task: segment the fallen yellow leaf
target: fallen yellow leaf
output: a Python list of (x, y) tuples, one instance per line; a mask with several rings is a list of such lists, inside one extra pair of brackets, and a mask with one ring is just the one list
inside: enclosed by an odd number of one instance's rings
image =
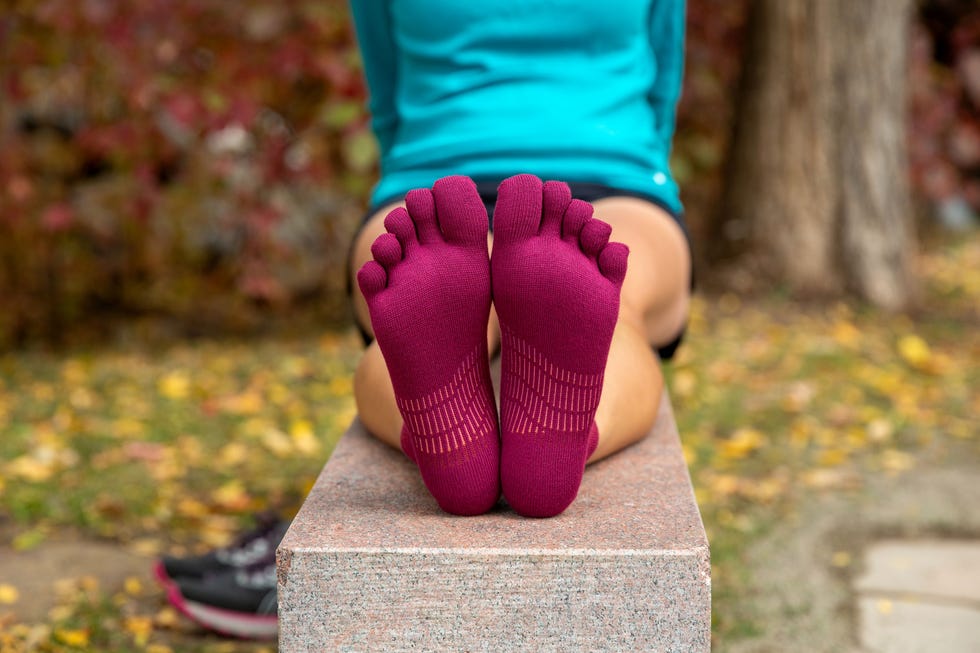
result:
[(676, 396), (680, 397), (689, 397), (694, 393), (696, 385), (696, 376), (692, 371), (684, 369), (676, 372), (673, 377), (673, 381), (671, 389)]
[(22, 455), (9, 462), (6, 467), (6, 472), (11, 476), (15, 476), (31, 482), (42, 482), (48, 480), (53, 474), (55, 470), (56, 461), (52, 456), (44, 455), (41, 459), (30, 455)]
[(735, 431), (730, 438), (722, 443), (720, 453), (722, 457), (730, 459), (739, 459), (743, 458), (760, 447), (765, 443), (765, 436), (759, 431), (752, 428), (740, 428)]
[(142, 421), (128, 417), (123, 417), (116, 420), (112, 423), (111, 432), (115, 437), (122, 439), (128, 439), (140, 437), (145, 433), (145, 426)]
[(214, 515), (205, 522), (201, 527), (199, 534), (202, 542), (213, 548), (225, 546), (232, 540), (236, 531), (239, 528), (237, 523), (226, 516)]
[(75, 605), (59, 605), (50, 609), (47, 614), (49, 621), (54, 622), (59, 622), (69, 619), (75, 612)]
[(213, 501), (220, 506), (228, 510), (240, 510), (245, 508), (249, 505), (250, 499), (241, 481), (233, 480), (222, 485), (211, 493)]
[(811, 428), (808, 422), (802, 419), (797, 419), (791, 424), (790, 431), (790, 443), (797, 449), (803, 449), (809, 444), (811, 437)]
[(745, 483), (741, 490), (745, 496), (763, 504), (768, 504), (785, 492), (785, 483), (782, 479), (770, 477), (755, 481)]
[(15, 551), (27, 551), (37, 547), (44, 541), (48, 533), (47, 528), (40, 527), (25, 531), (15, 536), (12, 541), (12, 545)]
[(0, 604), (7, 605), (11, 605), (15, 603), (19, 600), (19, 591), (15, 586), (3, 583), (5, 584), (0, 584)]
[(253, 389), (244, 393), (226, 398), (223, 403), (224, 410), (229, 413), (241, 415), (253, 415), (262, 411), (265, 407), (265, 403), (261, 395)]
[(801, 412), (808, 406), (815, 395), (815, 389), (812, 383), (802, 381), (798, 381), (791, 385), (783, 399), (782, 405), (787, 411), (794, 412)]
[(927, 368), (932, 356), (932, 353), (927, 343), (920, 337), (916, 335), (906, 335), (899, 340), (898, 347), (901, 357), (913, 368), (922, 370)]
[(330, 380), (329, 387), (329, 391), (332, 396), (341, 396), (349, 394), (353, 391), (351, 378), (347, 376), (338, 376)]
[(682, 452), (685, 462), (688, 466), (692, 465), (697, 459), (697, 454), (694, 448), (687, 444), (682, 444)]
[(151, 644), (146, 647), (146, 653), (173, 653), (173, 649), (167, 646), (159, 644)]
[(964, 420), (956, 420), (947, 428), (950, 434), (957, 438), (965, 439), (976, 438), (980, 430), (976, 425), (971, 424)]
[(218, 453), (218, 461), (221, 466), (226, 467), (235, 467), (247, 460), (249, 451), (247, 447), (239, 442), (230, 442), (222, 447)]
[(124, 582), (124, 589), (126, 593), (136, 597), (141, 594), (143, 589), (142, 583), (139, 578), (130, 576), (126, 578)]
[(713, 477), (710, 482), (711, 490), (717, 495), (723, 497), (733, 494), (739, 488), (739, 477), (727, 474), (720, 474)]
[(291, 398), (292, 394), (286, 386), (280, 383), (274, 383), (268, 390), (267, 395), (270, 402), (276, 405), (283, 405)]
[(285, 457), (290, 455), (293, 450), (293, 444), (290, 438), (280, 430), (275, 428), (270, 428), (263, 433), (261, 437), (261, 444), (277, 457)]
[(88, 646), (89, 640), (89, 633), (87, 629), (64, 629), (60, 628), (55, 630), (55, 637), (62, 643), (72, 647), (83, 648)]
[(319, 450), (319, 442), (314, 434), (312, 424), (306, 420), (294, 420), (291, 425), (290, 434), (293, 444), (298, 452), (305, 455), (315, 455)]
[(168, 606), (161, 609), (154, 617), (154, 622), (156, 626), (170, 629), (176, 627), (180, 621), (178, 613), (172, 607)]
[(153, 629), (153, 623), (152, 618), (143, 616), (132, 616), (126, 618), (124, 624), (124, 629), (134, 637), (134, 643), (141, 647), (145, 646)]
[(906, 452), (894, 449), (887, 449), (882, 456), (882, 465), (888, 472), (898, 473), (906, 471), (915, 466), (915, 458), (910, 454)]
[(832, 449), (826, 449), (820, 452), (818, 456), (818, 462), (821, 466), (828, 467), (834, 467), (841, 464), (847, 460), (847, 452), (841, 449), (836, 448)]
[(132, 541), (128, 547), (137, 554), (145, 556), (154, 556), (159, 554), (162, 549), (162, 542), (156, 539), (150, 538), (143, 538)]
[(840, 344), (847, 347), (853, 347), (860, 339), (861, 333), (850, 321), (839, 321), (834, 325), (833, 334), (834, 339)]
[(78, 586), (83, 590), (89, 592), (93, 592), (99, 589), (99, 579), (93, 575), (86, 575), (78, 578)]
[(78, 578), (59, 578), (52, 583), (56, 594), (61, 600), (66, 601), (75, 598), (79, 590)]
[(201, 518), (207, 515), (209, 511), (207, 506), (203, 503), (192, 497), (182, 497), (177, 503), (176, 510), (180, 515), (192, 518)]
[(894, 429), (890, 421), (884, 418), (879, 418), (871, 421), (866, 428), (868, 438), (873, 442), (880, 443), (887, 441), (893, 436)]
[(861, 483), (860, 477), (856, 476), (851, 470), (844, 469), (839, 468), (830, 468), (809, 470), (803, 473), (802, 478), (805, 485), (809, 487), (822, 490), (859, 487)]
[(89, 376), (88, 372), (89, 366), (79, 359), (68, 359), (62, 367), (62, 378), (70, 385), (76, 385), (81, 384), (87, 381)]
[(186, 373), (179, 371), (173, 371), (161, 378), (158, 384), (158, 390), (161, 395), (169, 399), (176, 400), (183, 400), (189, 395), (190, 381)]

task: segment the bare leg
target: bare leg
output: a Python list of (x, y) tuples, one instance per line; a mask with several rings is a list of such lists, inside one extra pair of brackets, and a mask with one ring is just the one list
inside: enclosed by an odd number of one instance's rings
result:
[[(595, 201), (596, 216), (613, 227), (611, 239), (630, 246), (629, 265), (622, 292), (620, 312), (606, 367), (603, 392), (595, 415), (600, 441), (589, 462), (603, 458), (643, 438), (652, 426), (663, 389), (663, 381), (658, 361), (650, 346), (669, 342), (682, 328), (687, 316), (690, 260), (688, 247), (678, 226), (661, 208), (638, 199), (616, 197)], [(379, 348), (373, 343), (365, 352), (355, 375), (355, 397), (361, 419), (371, 433), (394, 448), (399, 448), (402, 420), (397, 408), (388, 372)], [(355, 275), (360, 266), (371, 258), (370, 245), (384, 230), (383, 217), (398, 204), (393, 204), (381, 210), (368, 221), (354, 245), (351, 274)], [(357, 319), (370, 331), (370, 321), (366, 304), (355, 283), (354, 302)], [(491, 352), (495, 350), (499, 339), (499, 328), (492, 313), (488, 334)]]
[(653, 425), (663, 389), (663, 381), (658, 360), (650, 346), (666, 344), (678, 334), (685, 322), (689, 303), (690, 265), (689, 248), (679, 227), (662, 209), (641, 199), (614, 197), (594, 202), (596, 217), (612, 226), (611, 241), (624, 242), (630, 249), (629, 264), (622, 290), (620, 311), (605, 371), (603, 390), (595, 417), (599, 435), (599, 443), (589, 462), (601, 459), (643, 438)]
[[(359, 416), (367, 430), (384, 442), (399, 450), (402, 427), (402, 418), (398, 410), (390, 377), (379, 347), (374, 341), (363, 354), (354, 376), (354, 394)], [(384, 218), (395, 207), (404, 206), (404, 202), (399, 202), (384, 207), (371, 217), (357, 236), (352, 249), (350, 276), (352, 283), (355, 318), (362, 327), (373, 335), (367, 304), (356, 282), (356, 274), (363, 264), (373, 258), (370, 249), (372, 244), (379, 235), (385, 232)]]

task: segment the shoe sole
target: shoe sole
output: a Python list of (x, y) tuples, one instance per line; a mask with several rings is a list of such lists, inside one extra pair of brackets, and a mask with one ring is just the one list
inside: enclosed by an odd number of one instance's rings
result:
[(177, 610), (199, 625), (221, 634), (246, 639), (272, 639), (278, 636), (278, 616), (258, 615), (231, 611), (188, 600), (181, 594), (177, 585), (172, 585), (167, 592), (167, 599)]

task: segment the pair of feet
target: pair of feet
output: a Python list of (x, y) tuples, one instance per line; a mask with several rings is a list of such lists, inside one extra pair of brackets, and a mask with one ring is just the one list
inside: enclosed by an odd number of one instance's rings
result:
[[(545, 517), (561, 513), (576, 497), (586, 462), (599, 440), (594, 418), (602, 387), (603, 374), (617, 317), (628, 252), (625, 245), (609, 242), (610, 226), (592, 217), (592, 205), (572, 198), (568, 185), (521, 174), (500, 184), (495, 211), (492, 256), (488, 254), (488, 215), (471, 179), (459, 176), (441, 179), (430, 189), (412, 190), (406, 197), (406, 208), (395, 209), (385, 219), (386, 231), (372, 245), (373, 258), (358, 273), (359, 286), (367, 301), (376, 338), (386, 362), (404, 424), (401, 448), (418, 464), (426, 486), (446, 512), (463, 515), (482, 514), (495, 505), (502, 491), (511, 507), (524, 516)], [(501, 325), (501, 391), (499, 424), (490, 377), (486, 333), (492, 302)]]

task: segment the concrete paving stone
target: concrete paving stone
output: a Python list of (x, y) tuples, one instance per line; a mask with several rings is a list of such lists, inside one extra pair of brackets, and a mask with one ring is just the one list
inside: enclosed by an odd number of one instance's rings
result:
[[(975, 453), (958, 449), (946, 452), (940, 457), (924, 456), (914, 469), (898, 476), (866, 472), (860, 487), (848, 492), (805, 493), (793, 512), (782, 517), (760, 538), (747, 538), (743, 557), (748, 584), (737, 616), (757, 628), (755, 633), (716, 639), (713, 651), (720, 653), (773, 653), (780, 652), (833, 653), (870, 651), (860, 645), (858, 598), (848, 574), (833, 563), (838, 553), (866, 550), (885, 532), (910, 539), (936, 538), (935, 533), (980, 534), (980, 485), (977, 481), (980, 460)], [(852, 561), (856, 574), (864, 567), (863, 558)]]
[(860, 638), (864, 649), (870, 653), (980, 653), (980, 610), (953, 604), (940, 604), (910, 601), (871, 596), (864, 596), (859, 599)]
[(856, 580), (855, 589), (862, 593), (912, 594), (921, 597), (934, 597), (953, 600), (971, 601), (980, 605), (980, 541), (934, 540), (885, 540), (875, 544), (867, 550), (865, 572)]
[(462, 518), (442, 513), (423, 485), (417, 470), (405, 456), (371, 438), (357, 423), (343, 437), (278, 549), (280, 645), (281, 652), (388, 650), (523, 651), (618, 651), (707, 652), (710, 648), (710, 562), (707, 542), (681, 449), (669, 402), (665, 396), (653, 431), (645, 440), (588, 468), (577, 500), (560, 516), (549, 519), (524, 519), (502, 505), (487, 515)]

